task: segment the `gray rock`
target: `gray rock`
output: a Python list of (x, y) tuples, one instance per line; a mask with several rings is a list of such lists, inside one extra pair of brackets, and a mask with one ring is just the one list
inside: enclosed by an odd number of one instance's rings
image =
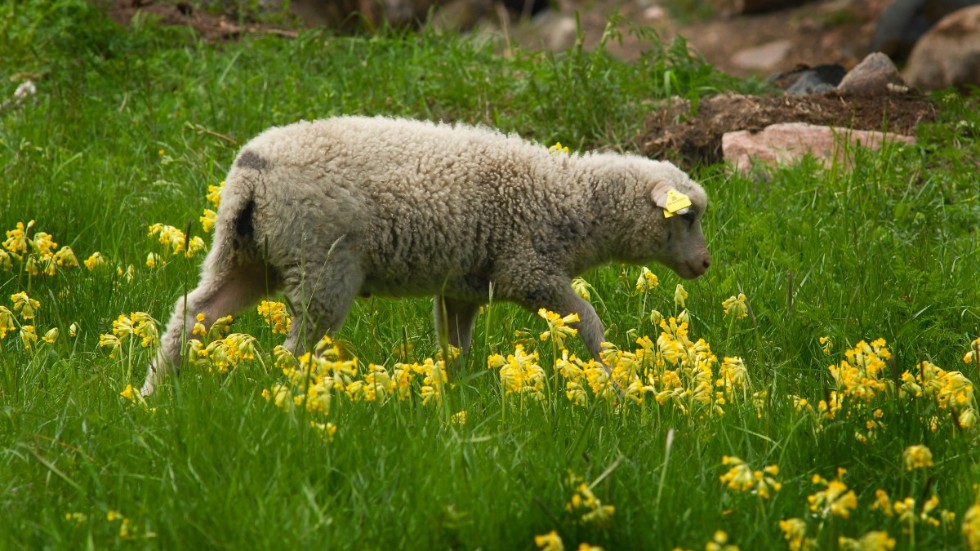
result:
[(895, 0), (881, 12), (876, 22), (874, 37), (870, 45), (872, 51), (879, 51), (899, 60), (906, 59), (916, 42), (936, 23), (945, 16), (965, 7), (980, 4), (980, 0)]
[(867, 56), (856, 66), (844, 76), (837, 88), (841, 94), (870, 96), (888, 94), (894, 90), (907, 89), (905, 83), (894, 64), (888, 56), (878, 51)]
[(980, 86), (980, 5), (957, 11), (945, 17), (928, 32), (916, 45), (911, 54), (904, 74), (907, 81), (914, 86), (928, 90), (954, 86), (964, 88), (968, 85)]

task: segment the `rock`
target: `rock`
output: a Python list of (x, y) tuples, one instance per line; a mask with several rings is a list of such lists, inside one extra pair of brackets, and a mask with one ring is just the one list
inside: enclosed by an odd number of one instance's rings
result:
[(784, 90), (790, 95), (804, 95), (834, 91), (846, 73), (844, 67), (838, 64), (824, 64), (812, 67), (801, 65), (790, 71), (780, 73), (770, 76), (767, 80), (775, 86)]
[(953, 86), (965, 89), (967, 85), (980, 86), (980, 5), (957, 11), (945, 17), (920, 39), (913, 49), (904, 73), (907, 81), (914, 86), (923, 89), (935, 89)]
[(842, 95), (859, 95), (866, 96), (881, 95), (908, 88), (894, 64), (888, 56), (878, 51), (867, 56), (856, 66), (844, 76), (837, 88)]
[(814, 125), (805, 123), (781, 123), (768, 126), (760, 132), (739, 131), (725, 133), (722, 138), (723, 158), (738, 172), (749, 173), (754, 162), (772, 165), (790, 164), (809, 154), (818, 158), (826, 167), (834, 161), (845, 158), (845, 147), (861, 146), (878, 150), (884, 142), (916, 143), (913, 137), (898, 134), (875, 131), (854, 130), (846, 128)]
[(792, 41), (785, 39), (773, 41), (756, 47), (744, 49), (736, 52), (732, 58), (732, 62), (739, 67), (746, 69), (773, 70), (786, 56), (792, 47)]
[(880, 51), (895, 59), (901, 60), (906, 58), (918, 40), (935, 24), (945, 16), (965, 7), (980, 4), (980, 0), (894, 0), (881, 13), (876, 21), (874, 35), (871, 44), (871, 51)]

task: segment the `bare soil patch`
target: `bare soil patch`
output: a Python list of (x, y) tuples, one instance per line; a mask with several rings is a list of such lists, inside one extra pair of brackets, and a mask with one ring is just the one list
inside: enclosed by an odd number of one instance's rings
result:
[(918, 124), (936, 120), (936, 107), (928, 99), (916, 94), (899, 94), (871, 97), (842, 96), (834, 93), (816, 95), (796, 96), (746, 96), (727, 94), (702, 100), (695, 114), (690, 114), (690, 105), (684, 101), (673, 103), (651, 113), (647, 119), (646, 130), (637, 140), (637, 146), (643, 154), (653, 157), (668, 159), (686, 166), (715, 163), (722, 160), (721, 140), (723, 133), (740, 130), (758, 131), (772, 124), (787, 122), (796, 122), (843, 127), (861, 130), (881, 130), (914, 136)]

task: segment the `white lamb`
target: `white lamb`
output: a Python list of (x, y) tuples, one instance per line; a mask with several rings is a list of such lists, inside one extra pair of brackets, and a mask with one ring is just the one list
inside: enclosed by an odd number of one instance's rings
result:
[[(468, 349), (475, 315), (490, 298), (512, 301), (535, 312), (541, 307), (562, 314), (578, 313), (580, 336), (597, 360), (605, 331), (592, 306), (571, 290), (570, 278), (590, 268), (614, 260), (634, 263), (661, 262), (684, 278), (697, 278), (711, 264), (700, 223), (708, 199), (703, 189), (674, 165), (635, 156), (601, 153), (578, 155), (557, 154), (540, 145), (484, 128), (385, 118), (342, 117), (269, 129), (244, 146), (227, 177), (216, 223), (213, 245), (203, 265), (200, 285), (177, 303), (142, 390), (147, 395), (180, 360), (182, 342), (191, 338), (196, 315), (203, 314), (205, 326), (280, 289), (304, 318), (295, 320), (285, 345), (295, 350), (311, 339), (339, 330), (356, 296), (368, 294), (403, 296), (434, 295), (436, 328), (453, 345)], [(666, 207), (670, 190), (686, 195), (690, 205), (683, 209)]]

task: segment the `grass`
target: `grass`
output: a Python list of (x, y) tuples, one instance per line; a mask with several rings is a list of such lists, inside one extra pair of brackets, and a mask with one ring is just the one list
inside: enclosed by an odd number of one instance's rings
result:
[[(886, 530), (899, 549), (970, 548), (962, 527), (980, 483), (976, 428), (961, 425), (931, 397), (899, 396), (900, 381), (865, 405), (829, 374), (858, 341), (885, 338), (892, 353), (881, 378), (887, 381), (926, 360), (977, 383), (977, 366), (961, 360), (980, 331), (977, 225), (980, 205), (975, 177), (980, 153), (976, 99), (939, 95), (941, 121), (922, 128), (916, 147), (850, 151), (853, 169), (822, 169), (812, 160), (776, 171), (768, 182), (745, 178), (711, 165), (694, 172), (713, 198), (704, 223), (715, 263), (704, 278), (686, 283), (692, 340), (704, 338), (718, 357), (742, 356), (751, 381), (746, 395), (729, 397), (720, 416), (699, 405), (686, 412), (673, 400), (618, 407), (593, 398), (582, 408), (567, 401), (550, 344), (536, 339), (545, 322), (509, 304), (494, 304), (479, 318), (473, 351), (452, 369), (438, 405), (423, 405), (420, 398), (370, 402), (334, 395), (329, 416), (278, 408), (260, 393), (285, 381), (270, 355), (280, 340), (254, 311), (242, 313), (232, 330), (255, 335), (259, 356), (226, 375), (191, 368), (142, 405), (119, 396), (127, 384), (139, 382), (152, 351), (127, 343), (116, 358), (98, 344), (120, 314), (142, 311), (162, 320), (178, 295), (196, 283), (199, 258), (170, 257), (147, 234), (147, 225), (160, 221), (197, 234), (208, 186), (218, 184), (243, 142), (268, 126), (344, 113), (382, 114), (489, 124), (547, 144), (630, 150), (651, 102), (672, 93), (693, 99), (720, 90), (752, 91), (758, 86), (715, 73), (675, 45), (658, 45), (636, 64), (625, 64), (600, 51), (553, 54), (517, 51), (507, 59), (455, 35), (392, 34), (347, 38), (307, 32), (294, 41), (263, 37), (213, 46), (149, 21), (121, 30), (83, 2), (5, 4), (0, 10), (3, 97), (23, 78), (36, 78), (39, 93), (0, 117), (0, 229), (30, 222), (84, 259), (97, 250), (109, 261), (105, 269), (62, 269), (54, 276), (30, 276), (17, 261), (0, 271), (0, 306), (22, 290), (41, 303), (34, 321), (15, 314), (16, 328), (0, 344), (0, 548), (146, 547), (151, 548), (536, 548), (535, 537), (555, 529), (569, 549), (584, 542), (610, 549), (702, 548), (721, 530), (743, 550), (786, 546), (780, 520), (800, 518), (818, 548), (837, 548), (840, 538)], [(415, 361), (438, 353), (428, 300), (359, 300), (338, 340), (360, 359), (396, 369), (395, 349), (410, 343)], [(644, 293), (634, 290), (640, 267), (612, 265), (584, 274), (611, 342), (628, 351), (636, 336), (660, 334), (650, 320), (651, 308), (675, 316), (675, 275), (653, 265), (661, 287)], [(505, 392), (487, 356), (513, 354), (516, 339), (539, 351), (549, 387), (545, 403)], [(755, 470), (777, 464), (781, 489), (768, 499), (723, 485), (724, 456), (739, 456)], [(807, 499), (825, 488), (811, 478), (835, 479), (839, 467), (858, 504), (848, 517), (810, 512)], [(932, 496), (957, 518), (934, 525), (872, 510), (878, 488), (897, 501), (913, 496), (918, 516)], [(565, 508), (579, 488), (570, 471), (616, 512), (605, 522), (590, 522)], [(902, 452), (918, 443), (930, 447), (934, 466), (906, 471)], [(55, 343), (22, 344), (21, 326), (61, 330)], [(723, 299), (745, 293), (751, 316), (736, 321), (722, 312)], [(815, 410), (833, 390), (849, 396), (833, 420)], [(337, 433), (329, 442), (309, 421), (335, 423)], [(169, 259), (162, 269), (143, 265), (151, 250)], [(792, 395), (807, 398), (815, 411), (795, 409)], [(834, 342), (830, 357), (820, 349), (824, 335)], [(465, 425), (451, 421), (458, 411), (467, 411)], [(572, 353), (586, 354), (573, 338)]]

